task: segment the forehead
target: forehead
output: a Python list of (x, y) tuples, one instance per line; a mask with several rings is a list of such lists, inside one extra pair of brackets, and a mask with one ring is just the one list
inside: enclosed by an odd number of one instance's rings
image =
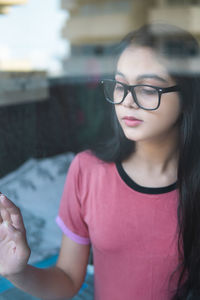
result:
[(117, 71), (124, 74), (127, 78), (131, 78), (135, 77), (144, 73), (154, 73), (159, 75), (163, 75), (166, 79), (170, 77), (164, 64), (162, 61), (151, 48), (145, 47), (134, 46), (130, 46), (124, 50), (119, 58), (117, 65)]

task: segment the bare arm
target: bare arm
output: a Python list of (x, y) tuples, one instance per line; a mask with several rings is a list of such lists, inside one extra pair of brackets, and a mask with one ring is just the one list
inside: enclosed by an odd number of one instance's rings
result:
[(78, 291), (84, 281), (89, 255), (90, 246), (76, 243), (64, 235), (58, 260), (56, 266), (52, 268), (44, 269), (36, 268), (27, 264), (30, 253), (26, 240), (26, 236), (20, 211), (11, 201), (3, 198), (1, 201), (0, 248), (0, 273), (14, 284), (14, 285), (28, 293), (42, 299), (57, 300), (68, 299), (74, 296)]
[(73, 297), (79, 290), (84, 280), (85, 276), (86, 270), (89, 254), (89, 246), (84, 245), (80, 245), (74, 242), (67, 237), (63, 235), (62, 247), (60, 253), (56, 267), (45, 269), (39, 269), (32, 266), (28, 265), (26, 267), (23, 271), (18, 274), (12, 275), (7, 277), (14, 285), (28, 293), (42, 299), (51, 299), (56, 300), (67, 299)]

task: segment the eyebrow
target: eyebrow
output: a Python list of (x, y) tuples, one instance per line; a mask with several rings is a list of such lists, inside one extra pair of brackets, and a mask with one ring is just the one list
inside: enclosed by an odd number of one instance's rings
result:
[[(144, 75), (140, 75), (135, 79), (139, 80), (144, 79), (150, 79), (148, 78), (152, 79), (155, 79), (165, 83), (168, 83), (168, 81), (162, 77), (159, 76), (155, 74), (142, 74)], [(119, 75), (125, 78), (125, 75), (122, 73), (118, 71), (117, 70), (116, 75)]]

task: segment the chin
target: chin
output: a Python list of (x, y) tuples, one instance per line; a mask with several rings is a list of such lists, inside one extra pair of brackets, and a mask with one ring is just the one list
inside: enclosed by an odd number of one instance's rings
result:
[(126, 131), (128, 130), (123, 130), (126, 137), (128, 139), (135, 142), (143, 141), (151, 139), (152, 136), (147, 135), (147, 134), (145, 135), (140, 132), (134, 132), (130, 130)]
[(128, 139), (135, 142), (140, 141), (142, 138), (135, 134), (132, 134), (124, 132), (125, 135), (127, 139)]

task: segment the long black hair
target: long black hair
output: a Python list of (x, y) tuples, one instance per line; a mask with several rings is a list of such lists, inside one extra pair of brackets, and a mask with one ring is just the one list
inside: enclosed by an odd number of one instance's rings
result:
[[(180, 270), (180, 274), (177, 287), (172, 300), (192, 300), (200, 299), (200, 121), (200, 78), (198, 73), (194, 67), (196, 67), (195, 60), (197, 60), (200, 53), (198, 43), (194, 37), (189, 33), (172, 25), (155, 23), (145, 25), (139, 29), (128, 34), (121, 42), (117, 48), (117, 57), (130, 45), (149, 47), (168, 61), (173, 63), (168, 65), (169, 74), (174, 78), (180, 89), (181, 109), (181, 113), (179, 123), (179, 142), (178, 181), (179, 201), (177, 213), (178, 223), (178, 242), (177, 246), (179, 251), (180, 263), (174, 271)], [(122, 161), (130, 155), (135, 150), (135, 142), (127, 139), (124, 134), (115, 114), (113, 108), (112, 117), (113, 130), (112, 135), (107, 142), (98, 144), (95, 148), (91, 149), (96, 156), (105, 161), (110, 162)]]

